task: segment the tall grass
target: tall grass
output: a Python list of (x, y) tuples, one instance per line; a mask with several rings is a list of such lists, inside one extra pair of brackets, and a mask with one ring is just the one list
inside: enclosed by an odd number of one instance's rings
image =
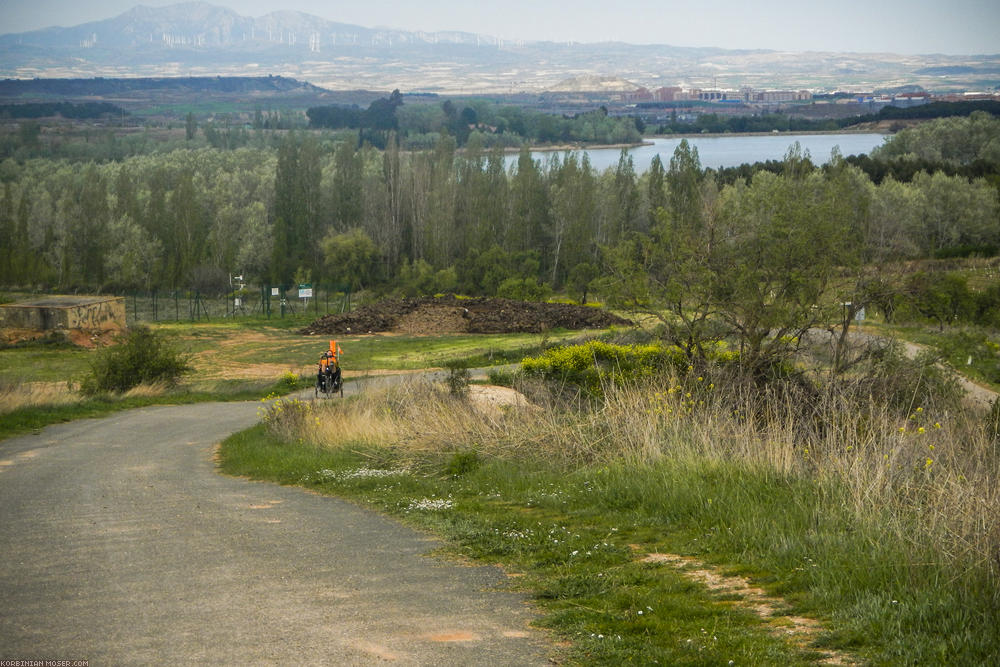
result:
[(25, 382), (16, 380), (10, 381), (0, 381), (0, 414), (12, 412), (21, 408), (56, 405), (67, 405), (77, 402), (79, 398), (78, 394), (65, 382)]
[(571, 402), (539, 385), (522, 385), (536, 407), (486, 413), (441, 386), (423, 382), (403, 384), (341, 403), (322, 403), (310, 408), (308, 418), (271, 420), (272, 429), (286, 439), (303, 439), (325, 449), (354, 450), (416, 470), (439, 465), (463, 452), (525, 470), (545, 469), (584, 483), (577, 512), (624, 513), (650, 528), (646, 539), (671, 539), (693, 553), (768, 574), (775, 589), (803, 609), (835, 621), (829, 641), (842, 647), (878, 645), (878, 659), (930, 662), (943, 658), (973, 662), (998, 653), (996, 637), (987, 636), (1000, 618), (1000, 445), (981, 415), (960, 409), (954, 401), (935, 402), (907, 387), (896, 387), (909, 401), (881, 400), (868, 382), (853, 381), (817, 388), (793, 383), (763, 386), (730, 378), (688, 375), (667, 375), (641, 385), (605, 386), (603, 400)]

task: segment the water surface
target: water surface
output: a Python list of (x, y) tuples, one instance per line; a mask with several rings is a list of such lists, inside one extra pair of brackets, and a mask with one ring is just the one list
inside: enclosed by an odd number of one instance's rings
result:
[[(838, 147), (843, 156), (866, 154), (883, 143), (888, 135), (872, 133), (858, 134), (790, 134), (699, 136), (647, 139), (653, 144), (629, 149), (637, 173), (643, 173), (648, 169), (653, 157), (658, 154), (665, 168), (669, 168), (669, 160), (682, 139), (686, 138), (689, 144), (697, 149), (702, 166), (711, 168), (732, 167), (745, 163), (772, 160), (782, 160), (792, 145), (797, 141), (804, 152), (808, 151), (814, 163), (823, 164), (829, 161), (833, 148)], [(621, 148), (602, 148), (577, 151), (588, 154), (591, 164), (596, 170), (601, 171), (618, 164)], [(543, 163), (557, 153), (562, 160), (564, 153), (548, 151), (533, 151), (532, 156)], [(517, 154), (507, 156), (507, 167), (517, 163)]]

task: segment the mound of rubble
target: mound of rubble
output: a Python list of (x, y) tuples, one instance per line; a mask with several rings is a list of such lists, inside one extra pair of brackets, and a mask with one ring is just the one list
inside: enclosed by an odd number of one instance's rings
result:
[(536, 333), (551, 329), (598, 329), (613, 326), (631, 326), (632, 322), (597, 308), (567, 304), (518, 301), (500, 298), (459, 298), (452, 295), (441, 297), (427, 297), (383, 300), (348, 313), (323, 316), (298, 332), (304, 335), (341, 335), (389, 332), (416, 334), (476, 333)]

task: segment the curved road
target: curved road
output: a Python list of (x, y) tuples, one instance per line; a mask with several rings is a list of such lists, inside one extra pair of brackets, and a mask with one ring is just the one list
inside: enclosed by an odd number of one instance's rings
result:
[(217, 475), (212, 452), (220, 439), (255, 422), (257, 403), (150, 407), (46, 428), (40, 434), (0, 441), (0, 659), (89, 660), (91, 665), (187, 663), (234, 664), (291, 664), (518, 665), (547, 664), (545, 639), (528, 627), (533, 615), (523, 596), (505, 590), (505, 576), (495, 568), (465, 566), (428, 557), (436, 541), (349, 503), (291, 488)]

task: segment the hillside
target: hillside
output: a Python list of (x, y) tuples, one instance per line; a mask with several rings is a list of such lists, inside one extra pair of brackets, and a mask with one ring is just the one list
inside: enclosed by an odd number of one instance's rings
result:
[(0, 36), (0, 78), (129, 77), (216, 75), (227, 76), (276, 72), (338, 91), (355, 89), (477, 93), (539, 93), (573, 77), (617, 77), (650, 88), (675, 85), (772, 88), (865, 89), (918, 85), (936, 91), (986, 89), (1000, 85), (1000, 56), (899, 55), (883, 53), (807, 53), (604, 43), (507, 42), (494, 36), (461, 32), (421, 32), (361, 27), (295, 11), (280, 11), (253, 18), (200, 1), (161, 7), (136, 7), (116, 17), (66, 28), (53, 28)]

